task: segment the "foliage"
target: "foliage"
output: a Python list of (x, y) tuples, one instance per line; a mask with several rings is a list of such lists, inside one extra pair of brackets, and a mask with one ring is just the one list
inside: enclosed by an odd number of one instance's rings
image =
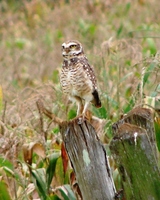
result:
[[(76, 114), (76, 109), (75, 105), (70, 103), (66, 97), (62, 94), (59, 82), (59, 72), (61, 68), (62, 59), (61, 54), (61, 44), (70, 38), (79, 40), (83, 45), (90, 63), (94, 65), (95, 70), (97, 77), (103, 106), (99, 110), (90, 105), (90, 109), (94, 115), (102, 119), (104, 123), (102, 134), (105, 138), (104, 142), (109, 142), (112, 136), (112, 124), (124, 114), (128, 112), (135, 106), (146, 103), (153, 107), (147, 99), (153, 98), (158, 98), (160, 91), (160, 60), (158, 52), (160, 48), (159, 35), (160, 30), (159, 21), (159, 3), (155, 1), (144, 1), (140, 0), (135, 2), (121, 1), (70, 1), (62, 0), (58, 1), (44, 0), (26, 0), (20, 1), (12, 0), (0, 0), (1, 27), (0, 32), (0, 112), (1, 116), (0, 125), (0, 199), (38, 199), (76, 199), (72, 189), (74, 180), (71, 179), (72, 170), (68, 163), (68, 158), (64, 151), (62, 142), (58, 127), (38, 111), (36, 104), (37, 100), (41, 99), (47, 108), (60, 118), (66, 120), (74, 118)], [(155, 123), (158, 148), (160, 149), (159, 134), (159, 123)], [(120, 185), (118, 175), (115, 176), (116, 185)]]

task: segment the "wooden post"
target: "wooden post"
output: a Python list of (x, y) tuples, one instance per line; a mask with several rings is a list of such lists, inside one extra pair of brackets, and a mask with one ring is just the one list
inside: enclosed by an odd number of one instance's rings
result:
[(107, 157), (106, 152), (97, 135), (94, 129), (90, 123), (86, 121), (79, 125), (76, 118), (75, 120), (68, 122), (64, 122), (60, 125), (60, 129), (65, 145), (66, 150), (70, 159), (71, 163), (76, 175), (76, 178), (84, 200), (113, 200), (115, 196), (116, 192), (111, 173), (109, 163)]
[(83, 200), (111, 200), (116, 199), (117, 195), (110, 169), (109, 162), (107, 157), (106, 152), (95, 131), (93, 127), (89, 122), (85, 121), (81, 124), (78, 124), (79, 120), (77, 118), (71, 121), (66, 122), (61, 119), (57, 117), (47, 109), (44, 106), (40, 98), (37, 102), (37, 106), (39, 110), (40, 110), (48, 117), (53, 121), (59, 125), (65, 147), (69, 157), (76, 176), (77, 181), (82, 195)]
[(128, 200), (132, 199), (137, 200), (141, 199), (142, 200), (160, 200), (160, 172), (158, 168), (157, 161), (157, 154), (154, 129), (153, 118), (152, 112), (148, 109), (144, 108), (137, 108), (133, 110), (121, 120), (115, 124), (113, 126), (114, 137), (110, 144), (110, 149), (122, 178), (122, 182), (124, 193), (124, 198)]

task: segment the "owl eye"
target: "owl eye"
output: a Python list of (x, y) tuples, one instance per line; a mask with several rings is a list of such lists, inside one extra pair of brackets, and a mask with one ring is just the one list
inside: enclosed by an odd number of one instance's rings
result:
[(75, 45), (70, 45), (70, 49), (75, 48), (77, 46)]

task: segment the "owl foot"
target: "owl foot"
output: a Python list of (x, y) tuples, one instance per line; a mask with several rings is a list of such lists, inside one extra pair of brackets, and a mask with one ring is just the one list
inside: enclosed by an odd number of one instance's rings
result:
[(82, 114), (79, 115), (75, 118), (77, 122), (79, 125), (84, 123), (85, 119), (86, 121), (86, 116)]
[(83, 124), (84, 120), (85, 120), (83, 116), (82, 117), (78, 117), (77, 122), (79, 124)]
[(91, 122), (92, 116), (92, 114), (88, 109), (85, 114), (81, 114), (76, 117), (77, 119), (77, 123), (80, 124), (84, 124), (82, 123), (86, 120), (90, 122)]

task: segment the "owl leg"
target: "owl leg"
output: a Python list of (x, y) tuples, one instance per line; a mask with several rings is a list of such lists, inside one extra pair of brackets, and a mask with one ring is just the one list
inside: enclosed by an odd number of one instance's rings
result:
[(77, 116), (82, 114), (83, 106), (82, 102), (77, 102), (78, 107), (77, 112)]
[(83, 109), (82, 114), (79, 118), (78, 120), (78, 124), (82, 124), (84, 122), (86, 113), (88, 107), (90, 102), (85, 102), (84, 108)]
[(81, 115), (83, 110), (83, 106), (82, 99), (80, 97), (76, 96), (75, 97), (78, 108), (77, 111), (77, 116)]
[(89, 105), (90, 102), (85, 102), (84, 108), (82, 114), (85, 118), (85, 114)]

